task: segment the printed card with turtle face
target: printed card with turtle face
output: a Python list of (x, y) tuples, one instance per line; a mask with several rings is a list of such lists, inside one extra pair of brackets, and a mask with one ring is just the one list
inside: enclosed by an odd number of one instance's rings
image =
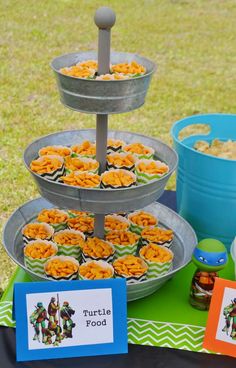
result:
[(124, 279), (109, 279), (111, 280), (75, 281), (18, 283), (14, 284), (14, 308), (16, 323), (16, 339), (17, 361), (38, 360), (45, 359), (126, 353), (127, 349), (127, 316), (126, 283)]
[(203, 347), (207, 349), (211, 350), (215, 352), (236, 357), (236, 282), (218, 278), (216, 278), (211, 302), (210, 306)]

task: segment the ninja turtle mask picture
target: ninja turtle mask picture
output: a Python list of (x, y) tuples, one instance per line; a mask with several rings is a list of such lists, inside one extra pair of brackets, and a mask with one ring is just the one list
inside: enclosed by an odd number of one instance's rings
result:
[(192, 281), (190, 293), (190, 304), (194, 307), (201, 310), (208, 310), (210, 303), (215, 280), (215, 278), (219, 276), (217, 272), (226, 267), (228, 259), (227, 251), (223, 243), (215, 239), (205, 239), (200, 241), (194, 250), (192, 257), (192, 260), (197, 267), (197, 270), (194, 275)]

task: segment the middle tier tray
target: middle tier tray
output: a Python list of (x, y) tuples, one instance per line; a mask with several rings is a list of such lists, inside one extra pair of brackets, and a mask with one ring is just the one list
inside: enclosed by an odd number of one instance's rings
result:
[(63, 145), (65, 146), (78, 144), (85, 140), (95, 141), (96, 137), (96, 130), (91, 129), (87, 130), (80, 130), (64, 131), (46, 136), (36, 140), (27, 147), (24, 154), (24, 162), (34, 179), (41, 195), (56, 206), (61, 207), (73, 208), (84, 211), (89, 211), (102, 214), (117, 212), (126, 212), (144, 207), (157, 200), (161, 195), (169, 178), (176, 168), (178, 160), (176, 152), (166, 144), (157, 139), (152, 138), (139, 134), (123, 131), (109, 131), (108, 138), (123, 140), (129, 143), (140, 142), (147, 146), (151, 146), (155, 151), (155, 158), (165, 162), (169, 167), (169, 172), (159, 180), (151, 181), (145, 184), (123, 189), (79, 188), (48, 180), (33, 172), (30, 168), (30, 163), (38, 157), (38, 152), (42, 147), (52, 145)]

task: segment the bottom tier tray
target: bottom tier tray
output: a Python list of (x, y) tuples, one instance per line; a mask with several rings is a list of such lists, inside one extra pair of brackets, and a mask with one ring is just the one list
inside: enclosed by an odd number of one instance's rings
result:
[[(159, 220), (159, 224), (164, 227), (171, 228), (174, 232), (174, 240), (171, 249), (174, 253), (173, 269), (165, 275), (155, 278), (146, 280), (139, 283), (131, 284), (127, 286), (128, 297), (128, 301), (139, 299), (151, 294), (157, 290), (169, 279), (190, 262), (193, 250), (197, 243), (197, 239), (194, 231), (186, 221), (176, 213), (167, 207), (159, 203), (156, 202), (144, 208), (148, 211), (154, 214)], [(50, 208), (54, 206), (43, 198), (39, 198), (26, 203), (14, 212), (6, 223), (3, 233), (3, 240), (4, 246), (8, 254), (12, 259), (16, 263), (27, 272), (34, 281), (44, 281), (48, 280), (46, 277), (38, 275), (25, 267), (23, 257), (23, 243), (21, 231), (22, 227), (28, 223), (36, 219), (38, 212), (45, 208)]]

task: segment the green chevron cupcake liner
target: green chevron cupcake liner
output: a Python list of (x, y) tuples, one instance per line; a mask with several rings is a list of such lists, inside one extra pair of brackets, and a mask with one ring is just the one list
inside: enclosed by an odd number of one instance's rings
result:
[[(157, 262), (151, 261), (147, 259), (139, 252), (139, 256), (145, 261), (148, 266), (147, 274), (147, 278), (156, 278), (161, 276), (167, 273), (172, 270), (173, 264), (173, 259), (174, 255), (173, 252), (168, 249), (164, 248), (166, 249), (164, 250), (169, 252), (171, 256), (171, 260), (170, 260), (166, 262)], [(159, 248), (163, 248), (165, 247), (161, 247)]]
[(61, 162), (61, 167), (51, 172), (41, 173), (43, 174), (37, 174), (40, 176), (48, 180), (53, 181), (60, 181), (60, 177), (64, 175), (65, 171), (64, 160), (61, 156), (57, 155), (50, 155), (46, 156), (41, 156), (36, 160), (39, 161), (43, 160), (44, 157), (53, 158), (51, 159), (55, 158)]
[[(62, 157), (70, 156), (72, 153), (72, 152), (71, 148), (66, 146), (60, 145), (54, 145), (50, 146), (43, 147), (38, 151), (39, 156), (50, 155), (58, 155)], [(66, 149), (68, 153), (67, 155), (61, 155), (61, 154), (56, 152), (57, 148), (59, 150), (61, 150)], [(53, 151), (54, 148), (55, 150), (55, 152), (50, 154), (49, 155), (48, 151)]]
[(112, 263), (114, 259), (114, 254), (110, 255), (111, 256), (100, 258), (102, 257), (93, 257), (84, 253), (83, 252), (82, 250), (82, 262), (84, 263), (90, 261), (103, 261), (108, 263)]
[(114, 258), (116, 259), (123, 256), (133, 254), (131, 255), (135, 255), (137, 252), (138, 247), (139, 243), (139, 241), (138, 240), (135, 244), (129, 245), (125, 245), (113, 244), (113, 245), (115, 249), (115, 254)]
[[(136, 257), (136, 259), (139, 259), (143, 267), (146, 271), (139, 275), (126, 275), (125, 273), (117, 272), (115, 268), (116, 268), (114, 265), (114, 272), (115, 278), (125, 278), (127, 283), (128, 284), (132, 284), (141, 282), (146, 280), (148, 266), (146, 262), (140, 257)], [(118, 258), (114, 263), (114, 264), (118, 261), (126, 258), (126, 255)]]
[[(70, 168), (70, 166), (71, 165), (67, 164), (67, 159), (65, 162), (65, 170), (66, 174), (70, 174), (70, 173), (75, 171), (78, 172), (90, 172), (96, 174), (98, 174), (99, 168), (99, 162), (92, 158), (82, 156), (78, 156), (75, 158), (77, 158), (86, 165), (92, 163), (90, 164), (96, 165), (96, 167), (92, 169), (84, 170), (80, 170), (80, 168), (79, 167), (75, 169)], [(74, 158), (73, 156), (72, 158)]]
[[(54, 233), (54, 228), (48, 224), (46, 223), (40, 222), (42, 223), (37, 222), (35, 223), (30, 223), (26, 225), (22, 228), (22, 235), (24, 244), (28, 244), (30, 241), (39, 240), (45, 240), (49, 241), (51, 240)], [(39, 226), (39, 224), (43, 226), (45, 230), (48, 234), (49, 235), (45, 238), (40, 238), (40, 234), (39, 233), (36, 237), (32, 237), (25, 235), (25, 231), (28, 230), (26, 229), (32, 225), (36, 225), (37, 227), (37, 223)]]
[[(141, 210), (137, 211), (135, 211), (130, 213), (127, 217), (130, 222), (130, 231), (131, 231), (139, 235), (141, 235), (142, 230), (146, 227), (144, 226), (138, 225), (132, 221), (132, 217), (135, 215), (137, 215), (141, 212), (144, 212)], [(148, 226), (148, 227), (152, 227), (157, 226), (158, 222), (158, 219), (156, 219), (156, 221), (155, 225)], [(153, 221), (155, 216), (151, 213), (146, 213), (149, 214), (152, 216), (153, 216)]]
[[(105, 234), (112, 230), (124, 230), (128, 231), (130, 227), (130, 223), (128, 219), (125, 217), (120, 215), (112, 214), (111, 215), (107, 215), (105, 218), (105, 226), (104, 231), (105, 229)], [(108, 216), (114, 219), (114, 221), (119, 222), (123, 224), (126, 224), (121, 228), (117, 228), (113, 229), (108, 227), (106, 227), (106, 219)]]
[(126, 147), (128, 147), (131, 145), (126, 145), (128, 146), (124, 147), (123, 146), (122, 152), (128, 153), (126, 152), (130, 153), (135, 156), (140, 160), (141, 159), (153, 159), (155, 152), (153, 148), (148, 146), (142, 145), (145, 150), (146, 148), (147, 153), (145, 153), (139, 154), (134, 152), (130, 150), (126, 150), (128, 149)]
[[(59, 256), (55, 256), (50, 258), (44, 265), (44, 273), (47, 277), (49, 280), (58, 281), (63, 281), (79, 279), (78, 278), (79, 263), (74, 257), (61, 255)], [(57, 260), (57, 259), (63, 262), (69, 261), (70, 262), (74, 263), (77, 269), (78, 270), (66, 276), (55, 276), (51, 274), (48, 273), (47, 268), (47, 267), (50, 261)]]
[[(105, 261), (101, 260), (89, 260), (82, 264), (80, 267), (83, 266), (88, 265), (92, 263), (94, 263), (100, 266), (105, 269), (110, 269), (112, 273), (112, 276), (108, 278), (113, 278), (114, 276), (114, 270), (111, 264)], [(89, 278), (81, 275), (80, 270), (79, 268), (79, 279), (82, 280), (89, 280), (100, 279), (95, 277), (94, 278), (91, 274), (92, 277)], [(107, 278), (102, 278), (105, 279), (109, 279)]]
[[(158, 180), (167, 174), (169, 170), (168, 166), (164, 163), (160, 161), (150, 160), (145, 159), (141, 159), (137, 161), (135, 165), (135, 173), (137, 177), (137, 180), (138, 184), (145, 184), (151, 181)], [(162, 166), (166, 168), (166, 171), (162, 174), (152, 174), (145, 172), (140, 171), (139, 166), (140, 163), (143, 163), (147, 165), (153, 162), (157, 167), (158, 167)]]
[(172, 239), (168, 241), (149, 241), (148, 239), (142, 238), (141, 237), (141, 242), (142, 246), (144, 246), (150, 243), (151, 243), (162, 246), (168, 248), (170, 248), (173, 242), (173, 239)]
[[(43, 275), (44, 273), (44, 267), (47, 261), (56, 255), (58, 251), (57, 245), (50, 241), (40, 240), (35, 241), (35, 240), (28, 243), (27, 243), (24, 249), (24, 263), (27, 268), (35, 273), (39, 275)], [(29, 256), (25, 255), (25, 251), (27, 248), (28, 247), (35, 243), (36, 242), (41, 242), (45, 244), (50, 244), (50, 246), (54, 249), (55, 253), (52, 256), (44, 258), (33, 258)]]
[[(113, 170), (106, 171), (101, 174), (101, 188), (108, 189), (128, 188), (135, 186), (136, 186), (136, 175), (131, 171), (120, 169), (111, 169)], [(123, 171), (127, 174), (128, 172), (129, 176), (134, 180), (128, 185), (117, 185), (105, 184), (104, 181), (104, 176), (108, 173), (115, 172), (118, 171)]]
[(110, 154), (107, 158), (107, 162), (106, 166), (107, 170), (118, 169), (126, 170), (130, 171), (134, 171), (135, 167), (135, 163), (137, 159), (136, 157), (132, 155), (130, 153), (130, 156), (132, 156), (133, 162), (129, 165), (119, 165), (109, 162), (109, 158), (116, 157), (118, 156), (119, 157), (122, 159), (126, 157), (128, 154), (123, 152), (121, 153), (114, 153)]
[(84, 155), (78, 154), (74, 152), (71, 154), (72, 159), (74, 157), (84, 158), (95, 159), (96, 159), (96, 155), (91, 155), (87, 154), (89, 155)]
[(119, 145), (117, 146), (109, 144), (109, 139), (108, 141), (107, 150), (107, 154), (118, 153), (120, 153), (122, 149), (126, 144), (124, 141), (112, 140), (111, 138), (111, 141), (119, 142)]
[(70, 218), (74, 218), (80, 216), (85, 216), (94, 217), (95, 215), (93, 213), (84, 211), (77, 211), (77, 213), (72, 212), (75, 210), (67, 210), (67, 212)]
[(80, 236), (85, 242), (85, 235), (81, 232), (77, 230), (72, 230), (66, 229), (68, 230), (62, 230), (58, 232), (55, 233), (53, 239), (54, 243), (57, 245), (58, 249), (58, 255), (70, 256), (75, 258), (79, 260), (77, 261), (81, 261), (81, 256), (82, 254), (80, 241), (78, 244), (72, 244), (74, 245), (68, 244), (61, 244), (56, 241), (56, 237), (61, 234), (66, 233), (64, 232), (74, 234)]

